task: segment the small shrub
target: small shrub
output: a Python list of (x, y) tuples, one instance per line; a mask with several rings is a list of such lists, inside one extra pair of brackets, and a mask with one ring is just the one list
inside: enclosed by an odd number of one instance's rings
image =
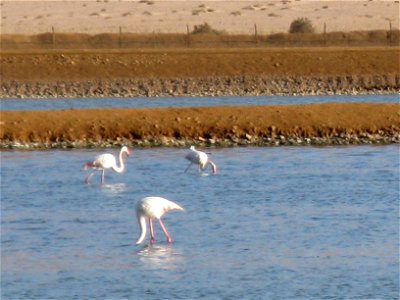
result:
[(235, 16), (240, 16), (241, 14), (241, 12), (239, 11), (233, 11), (229, 14)]
[(223, 32), (214, 29), (207, 23), (205, 21), (205, 23), (198, 25), (194, 25), (194, 28), (192, 32), (190, 33), (195, 34), (220, 34)]
[(315, 29), (311, 21), (307, 18), (299, 18), (295, 20), (290, 24), (289, 34), (290, 33), (315, 33)]
[(269, 13), (268, 16), (271, 17), (278, 17), (280, 16), (274, 13)]
[(197, 10), (192, 10), (192, 15), (198, 16), (196, 15), (198, 15), (202, 12), (204, 11), (200, 10), (196, 9)]

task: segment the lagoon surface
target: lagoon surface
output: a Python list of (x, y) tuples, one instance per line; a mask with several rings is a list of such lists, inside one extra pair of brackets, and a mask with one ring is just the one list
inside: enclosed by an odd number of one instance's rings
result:
[(288, 105), (303, 104), (336, 103), (360, 103), (364, 102), (373, 103), (399, 103), (399, 95), (394, 94), (390, 95), (344, 95), (322, 96), (270, 96), (210, 97), (160, 97), (132, 98), (94, 98), (72, 99), (0, 99), (0, 110), (4, 111), (27, 110), (50, 110), (73, 109), (114, 108), (146, 108), (169, 107), (194, 107), (217, 106), (230, 106), (271, 105)]
[[(188, 162), (183, 158), (188, 149), (134, 149), (133, 155), (126, 160), (127, 168), (123, 174), (106, 171), (106, 185), (100, 186), (97, 173), (89, 186), (83, 182), (87, 172), (82, 169), (82, 164), (104, 150), (1, 151), (1, 299), (311, 299), (397, 299), (399, 294), (399, 147), (391, 146), (312, 147), (280, 147), (207, 149), (220, 171), (217, 175), (198, 174), (195, 167), (184, 173)], [(134, 245), (139, 232), (134, 209), (136, 200), (148, 195), (159, 195), (178, 202), (186, 211), (168, 213), (163, 219), (175, 242), (167, 244), (159, 225), (155, 224), (156, 244)], [(114, 154), (119, 149), (107, 149)]]

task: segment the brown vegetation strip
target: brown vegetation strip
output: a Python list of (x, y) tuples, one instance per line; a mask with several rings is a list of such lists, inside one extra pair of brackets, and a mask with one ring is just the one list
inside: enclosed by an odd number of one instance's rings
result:
[(72, 110), (55, 111), (1, 112), (0, 141), (16, 141), (26, 143), (38, 143), (85, 140), (99, 141), (108, 140), (141, 140), (151, 138), (169, 137), (176, 139), (196, 139), (200, 137), (206, 139), (218, 139), (247, 136), (272, 137), (276, 135), (307, 137), (325, 137), (336, 136), (342, 133), (358, 134), (362, 133), (397, 134), (400, 130), (400, 104), (320, 104), (314, 105), (235, 107), (181, 108)]

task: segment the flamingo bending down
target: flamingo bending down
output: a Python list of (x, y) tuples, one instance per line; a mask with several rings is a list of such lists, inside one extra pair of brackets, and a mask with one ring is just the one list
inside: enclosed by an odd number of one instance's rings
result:
[(190, 163), (184, 172), (188, 172), (187, 171), (192, 164), (194, 164), (198, 165), (198, 168), (199, 172), (204, 171), (208, 164), (210, 165), (214, 174), (217, 172), (217, 166), (210, 160), (209, 159), (207, 154), (201, 151), (197, 150), (196, 150), (194, 146), (190, 146), (190, 151), (185, 157), (186, 159), (190, 161)]
[(136, 244), (142, 243), (146, 235), (146, 219), (150, 220), (149, 221), (150, 232), (151, 238), (150, 242), (153, 243), (155, 242), (153, 223), (154, 218), (158, 219), (161, 227), (166, 237), (168, 242), (171, 243), (172, 239), (161, 219), (162, 216), (167, 212), (173, 210), (184, 210), (181, 206), (171, 201), (161, 197), (150, 196), (152, 197), (146, 197), (138, 201), (136, 208), (136, 212), (139, 225), (140, 229), (140, 235), (136, 242)]
[[(112, 169), (116, 172), (121, 173), (124, 171), (124, 167), (123, 156), (125, 154), (129, 156), (131, 153), (127, 147), (123, 146), (120, 151), (119, 156), (119, 167), (117, 164), (116, 159), (114, 155), (108, 153), (102, 154), (98, 156), (92, 161), (90, 161), (84, 164), (84, 168), (86, 171), (89, 167), (95, 170), (102, 170), (101, 179), (101, 184), (105, 183), (104, 182), (104, 177), (105, 169)], [(85, 182), (88, 184), (90, 180), (94, 173), (93, 171), (85, 178)]]

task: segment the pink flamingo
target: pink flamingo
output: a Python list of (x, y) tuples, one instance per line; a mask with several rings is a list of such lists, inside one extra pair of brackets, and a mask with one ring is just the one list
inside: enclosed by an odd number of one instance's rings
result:
[(162, 197), (150, 196), (139, 200), (136, 206), (136, 212), (139, 225), (140, 229), (140, 235), (136, 242), (136, 244), (142, 243), (146, 235), (146, 221), (148, 218), (149, 222), (150, 232), (151, 238), (150, 242), (153, 244), (155, 241), (153, 225), (153, 218), (158, 219), (160, 225), (167, 239), (168, 244), (172, 242), (172, 239), (161, 219), (164, 214), (172, 210), (184, 210), (182, 207), (175, 203)]
[(217, 166), (210, 160), (209, 159), (207, 154), (201, 151), (197, 150), (196, 150), (194, 146), (190, 146), (190, 151), (185, 157), (186, 159), (190, 161), (190, 163), (184, 172), (188, 172), (187, 171), (192, 164), (194, 164), (198, 165), (198, 168), (199, 172), (204, 171), (208, 164), (210, 165), (214, 174), (217, 172)]
[[(125, 167), (123, 160), (123, 155), (125, 154), (129, 156), (131, 153), (129, 149), (125, 146), (123, 146), (120, 151), (119, 156), (119, 167), (117, 164), (116, 159), (114, 155), (108, 153), (102, 154), (98, 156), (92, 161), (90, 161), (84, 164), (84, 168), (86, 171), (89, 167), (95, 170), (102, 170), (101, 179), (101, 184), (105, 183), (104, 182), (104, 177), (105, 169), (112, 169), (118, 173), (122, 173)], [(91, 172), (85, 179), (85, 182), (88, 184), (91, 178), (95, 172)]]

